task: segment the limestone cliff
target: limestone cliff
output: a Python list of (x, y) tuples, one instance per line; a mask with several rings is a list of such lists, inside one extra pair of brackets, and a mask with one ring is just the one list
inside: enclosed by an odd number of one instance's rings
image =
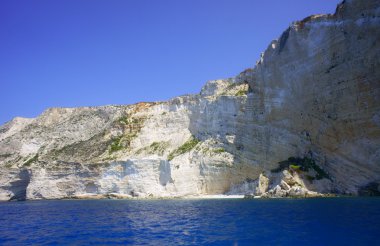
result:
[(315, 196), (323, 193), (378, 194), (380, 177), (380, 1), (374, 0), (345, 0), (338, 6), (335, 14), (312, 16), (292, 24), (279, 38), (271, 43), (254, 68), (246, 70), (233, 79), (209, 81), (198, 95), (188, 95), (175, 98), (166, 102), (140, 103), (134, 105), (73, 108), (56, 108), (48, 109), (35, 119), (16, 118), (0, 127), (0, 200), (102, 197), (179, 197), (210, 194), (247, 194), (268, 197), (301, 196)]

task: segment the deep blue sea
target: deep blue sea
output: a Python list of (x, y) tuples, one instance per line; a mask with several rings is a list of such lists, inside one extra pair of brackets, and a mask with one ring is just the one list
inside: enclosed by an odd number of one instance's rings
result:
[(85, 245), (122, 244), (145, 245), (380, 245), (380, 198), (326, 198), (322, 199), (261, 199), (250, 200), (238, 199), (203, 200), (74, 200), (12, 202), (0, 203), (0, 245), (32, 244), (37, 245)]

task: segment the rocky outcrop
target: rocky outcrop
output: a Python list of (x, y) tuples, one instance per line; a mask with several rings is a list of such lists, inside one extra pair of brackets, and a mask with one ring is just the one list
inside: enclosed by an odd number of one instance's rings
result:
[(134, 105), (73, 108), (56, 108), (48, 109), (35, 119), (17, 118), (0, 127), (0, 200), (76, 198), (180, 197), (219, 194), (236, 194), (267, 197), (307, 197), (330, 193), (357, 194), (379, 194), (380, 172), (380, 2), (368, 0), (346, 0), (339, 5), (335, 14), (312, 16), (294, 23), (277, 40), (273, 40), (254, 68), (246, 70), (234, 78), (210, 81), (204, 86), (199, 95), (188, 95), (175, 98), (166, 102), (140, 103)]

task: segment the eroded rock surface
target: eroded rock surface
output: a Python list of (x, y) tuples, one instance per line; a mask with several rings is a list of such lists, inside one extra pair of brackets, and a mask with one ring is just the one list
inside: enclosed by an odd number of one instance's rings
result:
[(210, 81), (204, 86), (199, 95), (189, 95), (175, 98), (167, 102), (139, 103), (134, 105), (73, 108), (50, 108), (34, 119), (16, 118), (0, 127), (0, 200), (78, 198), (179, 197), (214, 194), (238, 194), (269, 197), (305, 197), (331, 193), (356, 194), (378, 194), (380, 178), (380, 0), (348, 0), (342, 2), (334, 15), (316, 15), (294, 23), (276, 40), (271, 43), (254, 68), (246, 70), (234, 78)]

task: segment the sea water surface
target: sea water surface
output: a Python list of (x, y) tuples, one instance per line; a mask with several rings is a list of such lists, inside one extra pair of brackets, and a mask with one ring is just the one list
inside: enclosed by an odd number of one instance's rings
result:
[(0, 203), (0, 245), (16, 245), (25, 244), (46, 245), (69, 244), (74, 245), (115, 244), (152, 245), (340, 245), (380, 245), (380, 198), (324, 198), (322, 199), (256, 199), (252, 200), (238, 199), (188, 200), (73, 200), (12, 202)]

